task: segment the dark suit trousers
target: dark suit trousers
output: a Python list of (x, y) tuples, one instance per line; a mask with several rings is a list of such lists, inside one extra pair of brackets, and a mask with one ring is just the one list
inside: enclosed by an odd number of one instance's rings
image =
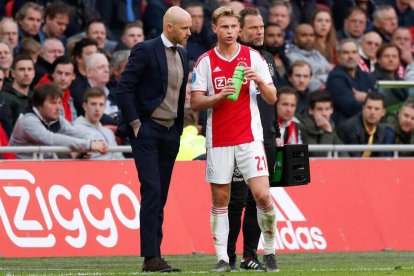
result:
[(166, 203), (173, 168), (179, 148), (180, 134), (176, 126), (168, 128), (158, 124), (151, 120), (142, 122), (137, 138), (131, 137), (131, 144), (141, 186), (140, 232), (141, 250), (141, 256), (146, 257), (152, 257), (161, 256), (160, 248), (163, 235), (162, 227), (164, 216), (164, 207)]

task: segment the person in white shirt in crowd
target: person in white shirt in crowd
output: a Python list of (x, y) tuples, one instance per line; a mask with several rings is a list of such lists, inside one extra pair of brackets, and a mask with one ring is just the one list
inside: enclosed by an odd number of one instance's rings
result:
[[(77, 157), (79, 153), (85, 153), (91, 151), (97, 151), (101, 153), (106, 153), (109, 149), (106, 141), (93, 141), (88, 136), (89, 134), (71, 125), (60, 113), (61, 103), (63, 95), (62, 91), (54, 84), (48, 83), (35, 88), (33, 96), (33, 106), (20, 116), (13, 130), (9, 143), (10, 146), (67, 146), (76, 152), (71, 157)], [(15, 157), (23, 159), (30, 159), (34, 156), (30, 153), (17, 153)], [(43, 158), (56, 158), (58, 154), (54, 153), (46, 153)]]
[[(104, 113), (105, 108), (106, 104), (107, 98), (103, 90), (99, 88), (96, 87), (92, 88), (88, 88), (85, 92), (83, 106), (85, 112), (84, 116), (80, 116), (75, 120), (74, 125), (79, 129), (85, 132), (89, 133), (89, 138), (94, 141), (104, 141), (110, 146), (117, 146), (116, 138), (113, 132), (109, 129), (103, 126), (100, 121)], [(108, 152), (103, 154), (98, 152), (92, 152), (87, 155), (91, 159), (125, 159), (121, 152)]]

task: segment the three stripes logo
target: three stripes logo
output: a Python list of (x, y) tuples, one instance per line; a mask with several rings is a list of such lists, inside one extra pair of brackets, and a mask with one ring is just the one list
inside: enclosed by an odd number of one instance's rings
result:
[[(323, 233), (321, 229), (317, 227), (309, 227), (306, 219), (304, 215), (283, 187), (275, 187), (270, 189), (274, 202), (276, 210), (277, 229), (275, 234), (276, 244), (276, 249), (279, 250), (283, 249), (292, 250), (325, 250), (327, 247), (327, 242), (323, 235)], [(261, 237), (261, 241), (259, 244), (259, 249), (263, 249), (263, 237)]]

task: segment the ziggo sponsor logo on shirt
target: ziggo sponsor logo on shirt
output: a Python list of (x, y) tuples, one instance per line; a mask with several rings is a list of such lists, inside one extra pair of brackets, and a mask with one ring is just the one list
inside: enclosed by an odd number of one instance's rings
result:
[[(71, 191), (66, 187), (58, 184), (51, 185), (47, 190), (37, 183), (33, 175), (25, 170), (0, 170), (0, 215), (6, 234), (13, 243), (19, 247), (27, 247), (50, 248), (56, 244), (56, 235), (60, 227), (69, 231), (64, 239), (66, 243), (75, 248), (81, 248), (88, 244), (88, 235), (93, 235), (97, 242), (103, 246), (109, 248), (113, 247), (117, 244), (119, 235), (118, 228), (122, 225), (129, 229), (135, 230), (140, 228), (140, 222), (139, 218), (140, 204), (134, 192), (127, 186), (123, 184), (116, 184), (111, 187), (109, 194), (104, 194), (96, 186), (89, 184), (82, 185), (79, 190)], [(123, 206), (130, 204), (134, 211), (134, 215), (128, 214), (121, 207), (121, 200)], [(97, 211), (97, 207), (90, 202), (104, 199), (102, 208)], [(11, 186), (11, 181), (24, 184), (19, 186), (15, 185)], [(67, 207), (71, 204), (76, 204), (81, 208)], [(86, 231), (91, 227), (98, 231)], [(114, 222), (116, 217), (120, 223)]]
[[(228, 83), (233, 79), (231, 78), (227, 78), (223, 76), (224, 77), (218, 77), (213, 80), (215, 90), (216, 89), (223, 89), (226, 85), (227, 87)], [(243, 85), (248, 83), (248, 81), (245, 77), (243, 80)]]

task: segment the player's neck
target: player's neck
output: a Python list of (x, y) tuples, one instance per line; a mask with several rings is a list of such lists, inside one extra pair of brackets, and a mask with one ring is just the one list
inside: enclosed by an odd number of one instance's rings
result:
[(222, 56), (228, 59), (231, 59), (237, 51), (239, 47), (239, 45), (238, 43), (234, 43), (230, 45), (222, 43), (218, 43), (217, 50)]

